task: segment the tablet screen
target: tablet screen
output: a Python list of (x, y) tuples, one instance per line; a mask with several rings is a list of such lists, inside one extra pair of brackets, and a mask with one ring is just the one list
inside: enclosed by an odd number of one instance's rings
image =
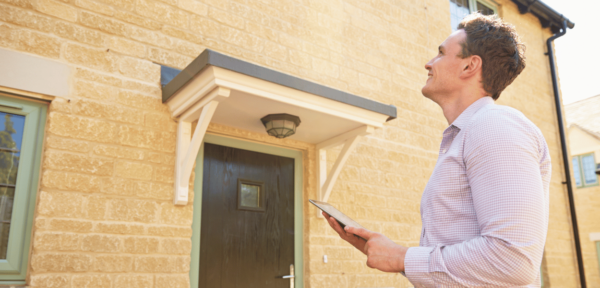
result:
[(348, 225), (354, 227), (361, 228), (365, 228), (352, 219), (344, 214), (328, 203), (320, 201), (309, 199), (309, 201), (323, 211), (328, 214), (339, 222), (343, 228)]

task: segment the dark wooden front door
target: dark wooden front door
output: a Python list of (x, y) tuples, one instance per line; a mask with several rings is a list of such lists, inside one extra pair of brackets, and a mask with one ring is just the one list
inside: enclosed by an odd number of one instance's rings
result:
[(290, 274), (290, 264), (294, 264), (294, 159), (205, 143), (204, 148), (203, 182), (199, 287), (206, 288), (267, 288), (271, 287), (284, 288), (290, 287), (290, 280), (276, 277)]

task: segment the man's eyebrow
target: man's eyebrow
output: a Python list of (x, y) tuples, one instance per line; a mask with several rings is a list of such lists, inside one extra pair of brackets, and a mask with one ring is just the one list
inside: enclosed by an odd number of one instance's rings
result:
[(444, 47), (440, 45), (439, 47), (438, 45), (438, 50), (441, 51), (442, 51)]

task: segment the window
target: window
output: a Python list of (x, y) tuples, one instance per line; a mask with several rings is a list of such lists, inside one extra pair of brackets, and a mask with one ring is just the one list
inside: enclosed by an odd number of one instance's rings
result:
[(578, 187), (598, 186), (598, 179), (595, 173), (596, 169), (596, 163), (594, 157), (594, 153), (590, 153), (588, 154), (573, 156), (572, 159), (573, 171), (576, 184), (577, 188)]
[(497, 14), (497, 10), (495, 5), (485, 0), (450, 0), (451, 23), (452, 31), (455, 31), (463, 18), (471, 13), (479, 11), (481, 13), (485, 15), (490, 15)]
[(47, 105), (43, 103), (34, 101), (28, 101), (0, 93), (0, 280), (0, 284), (12, 283), (17, 284), (24, 283), (28, 260), (33, 214), (38, 186), (39, 172)]

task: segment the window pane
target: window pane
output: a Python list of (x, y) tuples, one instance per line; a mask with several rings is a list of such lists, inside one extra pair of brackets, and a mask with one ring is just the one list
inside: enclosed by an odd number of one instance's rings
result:
[(241, 205), (245, 207), (257, 208), (260, 207), (259, 198), (260, 200), (260, 186), (251, 185), (247, 184), (242, 184), (241, 187)]
[(484, 5), (479, 2), (477, 2), (477, 11), (484, 15), (492, 15), (494, 14), (494, 10)]
[(460, 21), (470, 13), (469, 7), (468, 0), (450, 0), (451, 22), (451, 27), (454, 32), (457, 28)]
[(576, 156), (572, 158), (572, 164), (574, 173), (574, 177), (576, 182), (576, 186), (578, 187), (582, 184), (580, 179), (581, 179), (579, 163), (579, 159), (578, 156)]
[(596, 164), (595, 163), (593, 154), (590, 155), (582, 156), (582, 165), (584, 172), (585, 185), (593, 184), (597, 183), (597, 177), (595, 173)]
[(25, 117), (20, 115), (16, 115), (0, 112), (0, 259), (6, 259), (6, 255), (12, 211), (16, 180), (19, 162), (21, 145), (25, 121)]

